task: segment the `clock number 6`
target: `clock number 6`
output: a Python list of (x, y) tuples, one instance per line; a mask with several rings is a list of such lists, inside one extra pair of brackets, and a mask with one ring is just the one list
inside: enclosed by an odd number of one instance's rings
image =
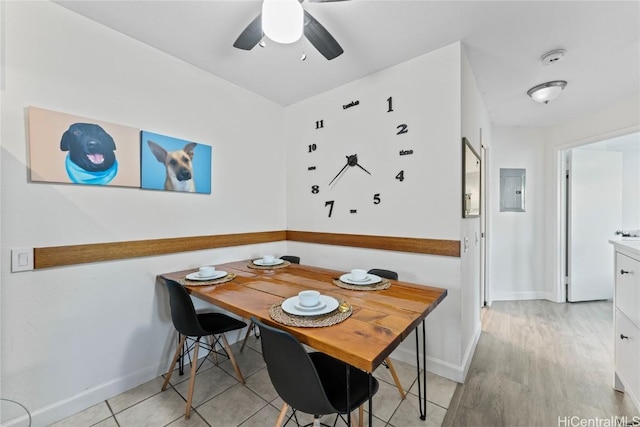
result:
[(328, 217), (330, 217), (332, 216), (332, 212), (334, 204), (334, 200), (330, 200), (332, 201), (326, 201), (325, 203), (325, 207), (328, 206), (330, 206), (329, 213), (328, 212)]
[(375, 193), (373, 197), (373, 203), (376, 204), (376, 205), (381, 203), (380, 193)]

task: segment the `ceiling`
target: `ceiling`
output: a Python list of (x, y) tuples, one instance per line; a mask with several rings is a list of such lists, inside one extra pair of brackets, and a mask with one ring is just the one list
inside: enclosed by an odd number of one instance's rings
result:
[[(321, 3), (303, 2), (303, 6), (334, 36), (344, 49), (344, 54), (328, 62), (304, 39), (290, 45), (278, 45), (272, 42), (248, 52), (231, 47), (242, 30), (261, 12), (261, 2), (251, 0), (175, 0), (79, 1), (57, 0), (56, 3), (284, 106), (292, 104), (460, 40), (464, 45), (480, 91), (493, 123), (499, 126), (547, 127), (566, 121), (630, 96), (640, 91), (640, 1), (487, 1), (357, 0)], [(543, 82), (557, 79), (569, 81), (567, 87), (558, 99), (546, 105), (534, 103), (526, 94), (529, 88)], [(540, 56), (558, 47), (566, 50), (565, 58), (551, 65), (541, 65)], [(308, 56), (305, 61), (299, 60), (303, 52)]]

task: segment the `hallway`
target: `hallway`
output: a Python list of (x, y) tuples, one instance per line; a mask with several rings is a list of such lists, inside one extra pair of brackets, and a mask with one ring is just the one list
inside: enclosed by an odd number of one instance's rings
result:
[[(484, 314), (482, 322), (483, 330), (471, 364), (466, 383), (458, 386), (443, 424), (447, 426), (547, 426), (604, 425), (615, 417), (640, 425), (640, 414), (625, 395), (613, 390), (613, 318), (611, 301), (603, 301), (559, 304), (543, 300), (495, 302)], [(603, 424), (579, 424), (593, 419), (599, 419)]]

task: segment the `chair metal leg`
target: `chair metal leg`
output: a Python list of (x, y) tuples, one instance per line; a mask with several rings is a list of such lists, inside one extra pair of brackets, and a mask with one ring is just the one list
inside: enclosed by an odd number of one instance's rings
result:
[(399, 378), (393, 365), (390, 358), (386, 357), (385, 362), (390, 371), (390, 372), (399, 391), (402, 400), (406, 399), (406, 395), (400, 382)]
[(196, 341), (194, 348), (193, 362), (192, 362), (188, 393), (186, 405), (185, 415), (185, 419), (190, 419), (190, 414), (193, 394), (197, 369), (198, 352), (200, 345), (200, 341), (199, 343), (200, 337)]
[(240, 352), (242, 352), (247, 342), (251, 332), (254, 326), (254, 324), (255, 323), (251, 322), (248, 328), (244, 338), (243, 343), (241, 347)]
[(165, 391), (169, 382), (178, 359), (181, 355), (182, 350), (187, 336), (181, 336), (180, 341), (178, 345), (172, 362), (170, 366), (169, 370), (166, 375), (161, 390)]
[[(184, 375), (184, 365), (185, 355), (184, 346), (181, 350), (180, 356), (178, 360), (179, 368), (179, 374), (180, 376)], [(178, 334), (177, 340), (179, 343), (181, 339), (181, 335), (179, 332)]]
[(232, 352), (225, 335), (221, 333), (221, 336), (225, 350), (228, 354), (230, 360), (233, 366), (237, 376), (240, 383), (245, 384), (245, 381), (240, 370), (236, 360)]
[(278, 418), (276, 422), (275, 427), (279, 427), (281, 426), (289, 406), (287, 403), (284, 403), (282, 407)]

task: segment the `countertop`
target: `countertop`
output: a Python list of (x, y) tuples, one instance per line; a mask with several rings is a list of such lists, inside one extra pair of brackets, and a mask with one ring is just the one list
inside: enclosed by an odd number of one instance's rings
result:
[(637, 259), (640, 258), (640, 240), (636, 240), (628, 239), (630, 240), (618, 239), (613, 239), (608, 241), (615, 246), (615, 250), (624, 253)]

